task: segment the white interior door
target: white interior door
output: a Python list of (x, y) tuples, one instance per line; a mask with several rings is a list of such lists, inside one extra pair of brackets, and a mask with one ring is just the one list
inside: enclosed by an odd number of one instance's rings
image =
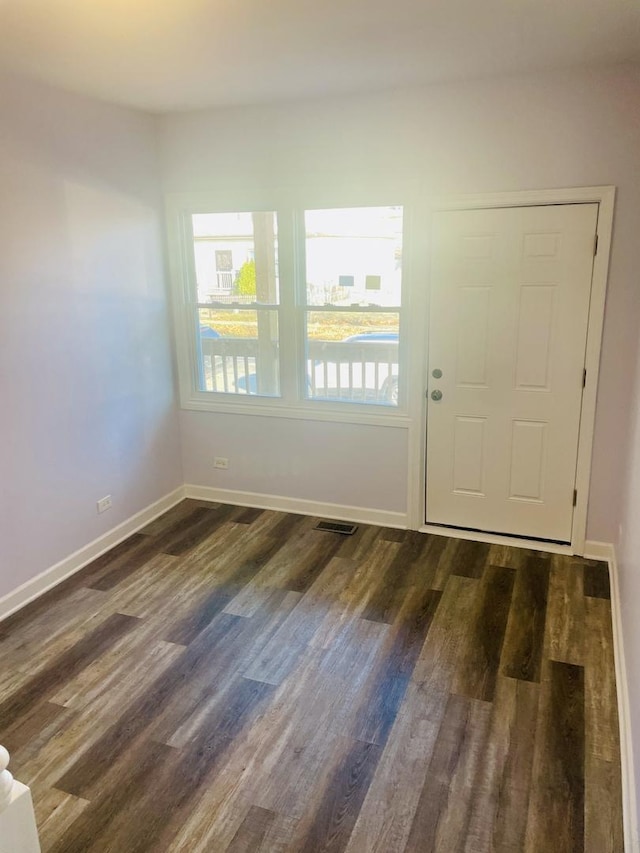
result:
[(566, 205), (441, 212), (435, 216), (431, 289), (426, 474), (426, 522), (568, 542), (571, 538), (583, 376), (598, 204), (571, 204)]

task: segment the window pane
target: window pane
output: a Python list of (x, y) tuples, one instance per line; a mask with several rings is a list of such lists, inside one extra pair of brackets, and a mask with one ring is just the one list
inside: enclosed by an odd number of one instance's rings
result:
[(398, 358), (399, 318), (398, 313), (368, 313), (317, 311), (307, 313), (306, 332), (307, 398), (394, 406), (398, 405), (399, 362)]
[(209, 309), (199, 309), (199, 327), (198, 340), (200, 387), (202, 391), (269, 396), (279, 396), (278, 325), (277, 311), (240, 309), (232, 310), (213, 307)]
[(353, 305), (395, 307), (401, 306), (401, 276), (403, 211), (402, 207), (373, 207), (317, 210), (305, 211), (307, 304), (345, 306)]
[(277, 218), (275, 212), (254, 212), (250, 213), (221, 213), (193, 214), (192, 221), (198, 303), (278, 304), (279, 294), (277, 259)]

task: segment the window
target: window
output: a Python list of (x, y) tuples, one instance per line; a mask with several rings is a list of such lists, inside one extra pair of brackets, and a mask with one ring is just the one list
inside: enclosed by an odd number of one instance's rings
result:
[(242, 211), (188, 210), (188, 204), (177, 210), (172, 257), (176, 274), (183, 283), (177, 302), (180, 375), (183, 406), (190, 408), (254, 411), (266, 414), (358, 420), (393, 416), (403, 399), (403, 364), (400, 356), (404, 306), (402, 277), (403, 209), (397, 206), (306, 209), (280, 204), (276, 210)]
[(307, 399), (345, 401), (398, 406), (398, 349), (401, 300), (402, 208), (376, 208), (321, 209), (305, 211), (306, 311), (304, 324), (308, 383), (306, 387)]
[(277, 218), (274, 212), (192, 214), (192, 226), (198, 311), (197, 360), (199, 390), (203, 392), (279, 396), (278, 337), (278, 311), (279, 293), (276, 258), (277, 250)]

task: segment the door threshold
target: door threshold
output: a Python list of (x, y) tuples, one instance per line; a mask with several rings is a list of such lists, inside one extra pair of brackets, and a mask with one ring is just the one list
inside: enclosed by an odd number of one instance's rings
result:
[(562, 544), (555, 542), (523, 538), (502, 534), (497, 534), (431, 524), (425, 524), (419, 528), (419, 532), (434, 534), (456, 539), (463, 539), (492, 544), (502, 545), (525, 548), (532, 550), (563, 555), (574, 555), (574, 548), (569, 544)]

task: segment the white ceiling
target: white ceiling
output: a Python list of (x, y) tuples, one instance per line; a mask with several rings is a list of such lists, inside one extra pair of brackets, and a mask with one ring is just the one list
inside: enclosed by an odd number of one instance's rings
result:
[(158, 112), (198, 107), (265, 102), (331, 94), (379, 90), (434, 81), (626, 61), (640, 61), (640, 0), (315, 0), (49, 0), (0, 0), (0, 66), (79, 92), (120, 103)]

